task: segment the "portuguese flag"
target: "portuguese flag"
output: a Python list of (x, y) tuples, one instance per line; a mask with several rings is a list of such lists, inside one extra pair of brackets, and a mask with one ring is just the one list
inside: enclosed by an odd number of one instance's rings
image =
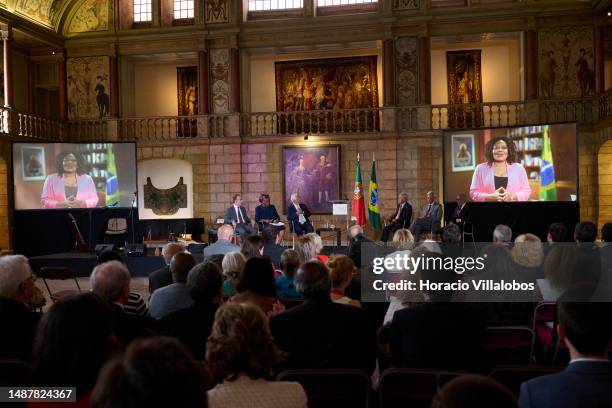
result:
[(357, 159), (357, 163), (355, 180), (355, 184), (352, 207), (352, 214), (356, 219), (356, 225), (365, 225), (366, 221), (365, 210), (365, 206), (363, 192), (362, 180), (361, 175), (359, 153)]
[(381, 229), (380, 207), (378, 201), (378, 197), (376, 169), (376, 162), (374, 158), (372, 165), (371, 176), (369, 186), (369, 197), (368, 210), (369, 220), (375, 230)]

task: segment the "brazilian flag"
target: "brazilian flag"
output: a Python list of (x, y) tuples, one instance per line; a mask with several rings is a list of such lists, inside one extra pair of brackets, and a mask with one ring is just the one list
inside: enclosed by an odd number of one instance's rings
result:
[(119, 204), (119, 199), (120, 199), (118, 182), (117, 173), (113, 149), (113, 145), (109, 143), (107, 149), (107, 164), (106, 187), (106, 206), (115, 206)]
[(381, 229), (380, 207), (378, 201), (378, 197), (376, 169), (376, 163), (375, 158), (372, 163), (372, 167), (370, 180), (369, 187), (370, 195), (369, 193), (368, 213), (370, 222), (375, 230)]
[(543, 133), (542, 164), (540, 170), (540, 185), (539, 194), (540, 200), (547, 201), (553, 201), (557, 200), (557, 195), (553, 159), (550, 140), (549, 130), (549, 126), (543, 126)]

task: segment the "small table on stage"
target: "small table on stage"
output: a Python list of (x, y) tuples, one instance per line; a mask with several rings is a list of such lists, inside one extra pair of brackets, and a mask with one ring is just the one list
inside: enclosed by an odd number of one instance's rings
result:
[(320, 237), (322, 232), (334, 232), (336, 233), (336, 237), (337, 245), (339, 248), (341, 245), (341, 232), (340, 228), (322, 227), (323, 228), (318, 228), (317, 227), (316, 232)]

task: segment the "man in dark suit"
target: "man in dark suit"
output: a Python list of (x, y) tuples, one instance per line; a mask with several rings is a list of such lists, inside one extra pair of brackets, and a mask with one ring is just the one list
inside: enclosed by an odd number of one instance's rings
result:
[(559, 298), (557, 305), (558, 322), (557, 331), (559, 338), (564, 341), (569, 351), (571, 360), (568, 366), (560, 373), (538, 377), (523, 383), (520, 391), (519, 406), (523, 408), (532, 407), (612, 407), (612, 365), (608, 358), (608, 345), (612, 335), (609, 319), (612, 312), (612, 304), (608, 302), (597, 302), (597, 299), (592, 297), (598, 288), (592, 284), (581, 284), (570, 288)]
[(301, 195), (293, 193), (291, 197), (292, 204), (287, 207), (287, 217), (296, 235), (300, 236), (305, 234), (315, 232), (309, 218), (310, 214), (311, 214), (306, 205), (301, 203)]
[(445, 212), (445, 220), (447, 224), (452, 223), (457, 224), (463, 231), (463, 225), (468, 215), (467, 196), (465, 193), (459, 193), (456, 197), (456, 202), (454, 208), (450, 207), (447, 215)]
[(436, 196), (433, 191), (429, 191), (426, 196), (427, 203), (421, 210), (419, 218), (415, 219), (410, 227), (414, 240), (418, 242), (420, 239), (420, 233), (423, 231), (430, 231), (433, 233), (437, 233), (441, 230), (442, 211), (442, 207), (436, 200)]
[(270, 329), (280, 348), (288, 353), (288, 360), (277, 370), (304, 368), (347, 368), (360, 369), (369, 374), (374, 370), (376, 351), (375, 327), (361, 308), (335, 303), (330, 299), (331, 281), (328, 269), (317, 259), (305, 263), (298, 269), (294, 281), (297, 290), (305, 299), (304, 303), (278, 314), (270, 319)]
[(41, 317), (40, 313), (31, 312), (28, 304), (34, 293), (33, 275), (27, 259), (21, 255), (13, 255), (0, 258), (0, 319), (4, 330), (0, 338), (0, 358), (7, 359), (17, 359), (28, 362), (30, 361), (32, 346), (38, 323)]
[(241, 194), (235, 194), (233, 197), (233, 205), (227, 209), (225, 216), (225, 223), (231, 223), (237, 233), (243, 238), (257, 233), (248, 216), (246, 209), (242, 204), (243, 200)]
[(393, 216), (389, 218), (388, 223), (384, 228), (382, 233), (381, 240), (383, 242), (387, 242), (392, 236), (395, 231), (401, 228), (409, 227), (412, 216), (412, 206), (408, 202), (408, 197), (407, 193), (403, 192), (398, 195), (398, 204)]
[(165, 245), (162, 250), (162, 255), (166, 264), (164, 267), (153, 272), (149, 276), (149, 294), (152, 294), (155, 290), (169, 285), (173, 283), (171, 273), (169, 266), (173, 256), (178, 253), (185, 251), (185, 247), (179, 243), (172, 242)]

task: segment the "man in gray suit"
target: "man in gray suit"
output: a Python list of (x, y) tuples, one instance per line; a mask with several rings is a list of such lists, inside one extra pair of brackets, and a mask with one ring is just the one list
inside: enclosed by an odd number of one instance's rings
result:
[(236, 193), (233, 197), (233, 205), (228, 208), (225, 215), (225, 222), (232, 224), (238, 234), (243, 238), (257, 233), (256, 229), (252, 226), (246, 210), (244, 206), (242, 206), (242, 196)]
[(214, 244), (210, 245), (205, 248), (203, 253), (205, 258), (214, 255), (224, 255), (230, 252), (239, 251), (240, 247), (231, 243), (232, 238), (234, 233), (234, 228), (228, 224), (224, 224), (217, 229), (217, 234), (218, 240)]
[(421, 231), (430, 231), (433, 233), (437, 233), (441, 230), (442, 209), (440, 204), (435, 201), (436, 197), (434, 191), (428, 191), (426, 197), (427, 203), (421, 210), (419, 218), (415, 219), (411, 225), (410, 230), (414, 237), (415, 241), (419, 241)]

